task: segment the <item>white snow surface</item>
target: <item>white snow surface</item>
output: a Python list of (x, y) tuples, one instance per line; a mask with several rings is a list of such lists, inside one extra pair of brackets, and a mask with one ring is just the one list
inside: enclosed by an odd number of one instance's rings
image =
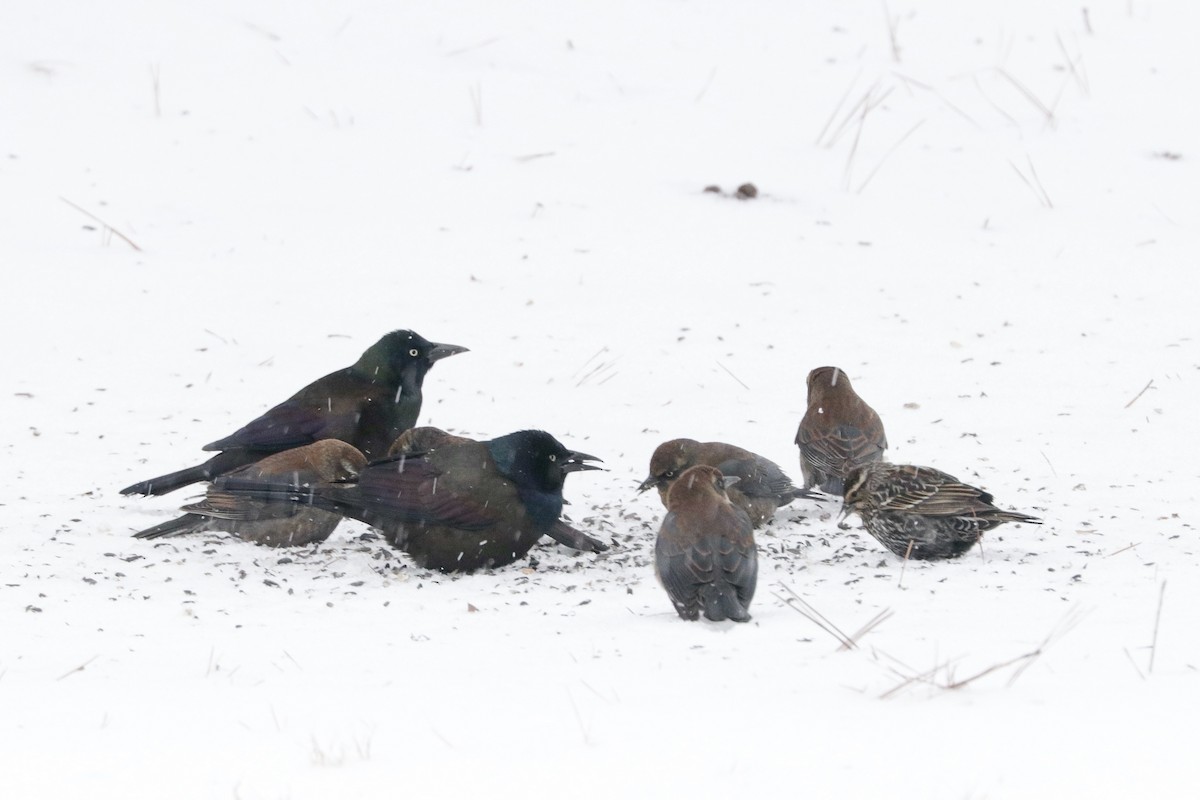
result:
[[(10, 2), (0, 29), (0, 252), (5, 278), (0, 595), (0, 798), (296, 798), (429, 796), (1196, 797), (1200, 649), (1197, 508), (1200, 105), (1190, 98), (1200, 75), (1200, 5), (1190, 2), (728, 2), (310, 2)], [(608, 470), (570, 476), (568, 517), (614, 547), (598, 557), (543, 542), (518, 564), (466, 577), (424, 572), (354, 522), (314, 549), (269, 550), (217, 534), (144, 542), (130, 538), (197, 494), (122, 498), (125, 484), (200, 462), (201, 449), (319, 376), (350, 363), (384, 332), (403, 327), (471, 349), (430, 372), (421, 421), (480, 439), (534, 426), (603, 459)], [(654, 493), (635, 494), (655, 445), (678, 436), (734, 442), (773, 459), (799, 479), (794, 436), (811, 367), (838, 364), (885, 420), (894, 462), (933, 465), (992, 491), (1000, 506), (1043, 516), (1045, 525), (1004, 525), (958, 562), (901, 564), (858, 527), (837, 530), (838, 503), (794, 502), (757, 536), (761, 565), (751, 624), (684, 623), (653, 576), (653, 540), (663, 512)], [(848, 635), (890, 611), (849, 650), (785, 601), (794, 592)], [(744, 181), (759, 188), (753, 201), (731, 196)]]

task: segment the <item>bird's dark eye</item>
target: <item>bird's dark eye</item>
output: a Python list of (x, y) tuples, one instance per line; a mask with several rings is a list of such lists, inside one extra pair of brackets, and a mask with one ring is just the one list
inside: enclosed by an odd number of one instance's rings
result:
[(412, 357), (416, 357), (420, 354), (418, 350), (414, 348), (409, 350), (409, 355)]

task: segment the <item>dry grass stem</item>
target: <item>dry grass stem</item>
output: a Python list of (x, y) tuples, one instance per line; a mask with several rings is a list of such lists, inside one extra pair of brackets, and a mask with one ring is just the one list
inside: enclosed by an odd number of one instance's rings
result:
[(1124, 552), (1135, 548), (1140, 545), (1140, 541), (1139, 543), (1132, 543), (1112, 553), (1109, 554), (1104, 558), (1108, 558)]
[(854, 87), (861, 74), (861, 67), (859, 71), (855, 76), (841, 97), (822, 128), (815, 141), (816, 145), (820, 146), (825, 136)]
[(127, 236), (94, 214), (75, 203), (64, 197), (60, 196), (60, 200), (101, 225), (106, 232), (116, 236), (124, 241), (136, 251), (142, 252), (142, 248), (139, 246)]
[(1144, 393), (1150, 389), (1154, 382), (1153, 378), (1148, 381), (1148, 383), (1124, 406), (1124, 410), (1130, 408)]
[(1147, 674), (1152, 674), (1154, 666), (1158, 636), (1164, 597), (1165, 595), (1166, 581), (1164, 580), (1160, 588), (1160, 592), (1154, 626), (1148, 666)]
[(790, 596), (785, 597), (777, 593), (772, 593), (777, 598), (838, 640), (840, 645), (839, 650), (846, 649), (854, 649), (859, 646), (856, 641), (893, 615), (890, 609), (883, 610), (865, 624), (852, 636), (846, 634), (826, 617), (800, 596), (790, 587), (782, 583), (777, 584)]
[[(1056, 40), (1060, 50), (1066, 62), (1067, 67), (1072, 77), (1076, 83), (1082, 94), (1086, 97), (1090, 96), (1090, 85), (1082, 62), (1083, 60), (1082, 54), (1073, 58), (1068, 51), (1060, 35), (1056, 34)], [(1086, 19), (1086, 8), (1085, 10), (1085, 21)]]
[(1012, 85), (1036, 108), (1044, 115), (1048, 124), (1052, 127), (1055, 123), (1055, 118), (1053, 109), (1044, 103), (1026, 86), (1011, 74), (1002, 68), (997, 68), (996, 72), (1005, 79)]
[(897, 588), (902, 588), (903, 581), (907, 564), (910, 558), (912, 550), (915, 544), (915, 540), (910, 539), (902, 563), (901, 573), (898, 581)]
[(1040, 203), (1047, 208), (1052, 209), (1053, 205), (1033, 170), (1032, 161), (1028, 160), (1031, 172), (1031, 176), (1026, 176), (1017, 165), (1010, 160), (1009, 164), (1021, 179), (1034, 193)]
[(96, 660), (99, 656), (97, 655), (92, 657), (83, 663), (76, 667), (59, 676), (56, 680), (60, 681), (76, 673), (84, 671), (86, 667)]
[(890, 156), (917, 130), (925, 124), (926, 120), (921, 120), (913, 126), (894, 143), (865, 178), (856, 191), (860, 195)]
[(739, 384), (744, 388), (748, 390), (751, 388), (747, 385), (719, 361), (714, 362)]

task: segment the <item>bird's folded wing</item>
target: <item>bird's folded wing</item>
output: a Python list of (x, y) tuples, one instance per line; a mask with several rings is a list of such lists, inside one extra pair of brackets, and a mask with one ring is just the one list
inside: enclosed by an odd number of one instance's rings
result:
[(739, 477), (736, 488), (746, 496), (755, 497), (778, 497), (795, 493), (798, 489), (779, 466), (768, 460), (761, 458), (731, 459), (723, 462), (716, 467), (725, 475)]
[(213, 489), (199, 502), (185, 506), (181, 510), (206, 517), (234, 521), (252, 521), (281, 520), (314, 513), (312, 507), (308, 504), (285, 499), (266, 499), (249, 496), (235, 492), (222, 491)]
[(486, 528), (514, 514), (524, 514), (515, 486), (509, 481), (493, 473), (485, 473), (472, 480), (464, 480), (462, 476), (446, 474), (425, 458), (398, 457), (374, 463), (360, 474), (357, 487), (345, 493), (344, 505), (359, 507), (372, 515), (373, 519), (388, 519), (401, 522), (420, 523), (469, 530)]
[(949, 475), (938, 470), (923, 467), (914, 469), (903, 468), (896, 471), (887, 484), (887, 490), (881, 499), (880, 510), (910, 511), (930, 516), (955, 516), (988, 509), (992, 501), (992, 496), (975, 487), (961, 483)]
[(277, 450), (309, 444), (324, 438), (345, 439), (355, 429), (360, 411), (356, 410), (336, 413), (311, 405), (300, 404), (289, 400), (271, 409), (229, 436), (205, 445), (203, 451), (221, 451), (239, 448), (252, 449)]

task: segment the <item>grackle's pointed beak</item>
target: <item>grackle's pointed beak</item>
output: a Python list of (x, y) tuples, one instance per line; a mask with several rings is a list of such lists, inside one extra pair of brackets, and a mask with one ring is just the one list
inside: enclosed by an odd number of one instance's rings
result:
[(469, 348), (452, 344), (434, 343), (427, 357), (428, 361), (433, 362), (461, 353), (469, 352)]
[(637, 487), (637, 492), (642, 493), (656, 486), (659, 480), (652, 475), (648, 477)]
[(567, 458), (561, 467), (564, 472), (569, 472), (595, 470), (603, 470), (604, 468), (598, 465), (586, 463), (588, 461), (603, 461), (597, 457), (584, 453), (574, 451), (570, 451)]

